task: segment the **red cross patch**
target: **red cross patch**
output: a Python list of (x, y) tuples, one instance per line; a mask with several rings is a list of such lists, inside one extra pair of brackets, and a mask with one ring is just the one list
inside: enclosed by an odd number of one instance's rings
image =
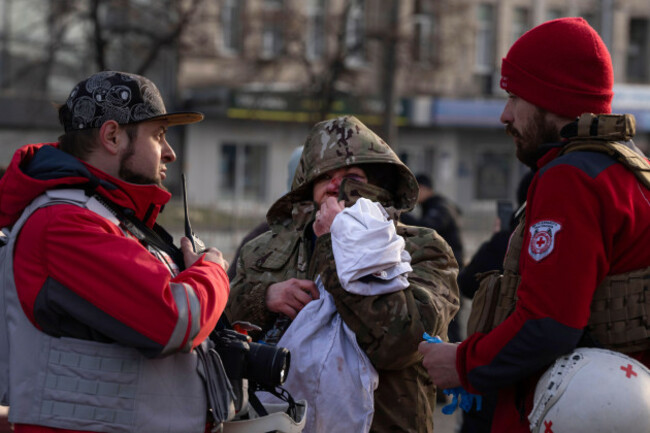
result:
[(534, 224), (529, 228), (531, 236), (528, 251), (530, 256), (536, 261), (540, 261), (549, 255), (553, 250), (555, 242), (555, 234), (562, 229), (561, 224), (548, 220), (546, 221), (541, 221)]
[(552, 421), (544, 421), (544, 426), (545, 428), (544, 433), (554, 433), (552, 429)]
[(622, 366), (620, 366), (620, 369), (624, 371), (626, 373), (626, 377), (629, 378), (630, 378), (633, 376), (637, 376), (637, 373), (633, 370), (633, 366), (631, 364), (627, 364), (627, 366), (626, 367)]

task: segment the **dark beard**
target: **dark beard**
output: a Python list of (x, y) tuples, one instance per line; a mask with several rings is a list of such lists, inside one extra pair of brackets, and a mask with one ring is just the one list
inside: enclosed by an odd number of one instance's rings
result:
[(142, 185), (147, 185), (154, 184), (167, 192), (167, 188), (162, 184), (162, 180), (148, 177), (134, 172), (127, 167), (128, 160), (134, 155), (135, 151), (133, 141), (129, 141), (128, 147), (120, 160), (119, 173), (118, 171), (119, 178), (127, 182)]
[(538, 161), (551, 147), (542, 146), (547, 143), (554, 143), (560, 141), (560, 137), (559, 132), (555, 126), (546, 120), (546, 111), (538, 108), (531, 123), (531, 127), (526, 130), (521, 132), (515, 128), (510, 124), (506, 124), (506, 131), (511, 137), (519, 138), (522, 142), (527, 143), (526, 148), (520, 147), (517, 152), (517, 156), (520, 161), (531, 169), (536, 170)]

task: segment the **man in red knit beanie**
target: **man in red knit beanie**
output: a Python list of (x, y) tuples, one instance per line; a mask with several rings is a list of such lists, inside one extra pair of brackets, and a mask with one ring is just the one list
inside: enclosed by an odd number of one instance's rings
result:
[(526, 33), (515, 42), (502, 62), (502, 70), (501, 87), (509, 93), (515, 94), (538, 107), (563, 117), (573, 119), (584, 112), (601, 113), (611, 113), (612, 87), (614, 82), (611, 58), (607, 48), (599, 36), (583, 18), (563, 18), (547, 22)]
[[(613, 76), (610, 54), (600, 37), (582, 18), (562, 18), (543, 23), (519, 37), (503, 60), (501, 86), (510, 96), (500, 117), (516, 146), (517, 158), (537, 172), (528, 191), (526, 211), (510, 241), (502, 276), (485, 278), (476, 296), (468, 324), (468, 338), (460, 344), (420, 344), (424, 365), (438, 388), (462, 387), (472, 394), (498, 395), (491, 432), (596, 432), (594, 425), (618, 425), (616, 431), (647, 432), (648, 398), (633, 400), (645, 405), (617, 417), (617, 401), (607, 401), (612, 393), (597, 387), (605, 375), (593, 379), (594, 388), (579, 390), (586, 399), (605, 399), (586, 405), (593, 413), (570, 416), (574, 402), (562, 396), (572, 385), (570, 375), (561, 376), (553, 399), (544, 399), (544, 385), (535, 392), (540, 376), (555, 360), (579, 347), (599, 347), (623, 353), (649, 367), (650, 363), (650, 297), (634, 294), (650, 290), (650, 229), (650, 175), (643, 173), (650, 165), (631, 140), (635, 124), (633, 115), (611, 115)], [(617, 374), (622, 386), (628, 386), (635, 379), (649, 374), (640, 363), (637, 376), (617, 370), (606, 374)], [(577, 349), (581, 357), (604, 356), (595, 349)]]

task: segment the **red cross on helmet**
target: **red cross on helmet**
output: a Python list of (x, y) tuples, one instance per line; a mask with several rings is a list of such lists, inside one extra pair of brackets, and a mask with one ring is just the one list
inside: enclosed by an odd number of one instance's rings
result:
[(621, 353), (603, 349), (591, 348), (579, 348), (569, 354), (558, 358), (541, 377), (536, 387), (534, 399), (534, 406), (528, 418), (532, 433), (559, 433), (563, 432), (580, 433), (620, 432), (631, 433), (646, 433), (650, 431), (650, 370), (639, 362)]

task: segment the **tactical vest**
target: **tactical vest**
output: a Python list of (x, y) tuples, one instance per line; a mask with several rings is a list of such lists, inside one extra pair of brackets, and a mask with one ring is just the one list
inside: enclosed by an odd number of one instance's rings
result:
[(117, 345), (64, 337), (54, 338), (36, 329), (24, 314), (17, 295), (13, 271), (13, 252), (18, 233), (29, 216), (40, 207), (62, 204), (72, 204), (92, 210), (117, 225), (119, 221), (95, 199), (87, 197), (81, 190), (52, 190), (34, 200), (26, 209), (10, 231), (5, 231), (7, 244), (0, 248), (0, 265), (2, 270), (0, 290), (0, 394), (3, 404), (10, 405), (9, 422), (38, 425), (65, 429), (117, 433), (156, 432), (205, 432), (208, 405), (205, 388), (197, 370), (198, 362), (196, 353), (178, 353), (161, 359), (148, 359), (132, 348)]
[(521, 279), (518, 272), (519, 258), (523, 245), (525, 230), (525, 219), (522, 215), (517, 226), (510, 239), (507, 252), (504, 261), (504, 271), (501, 275), (498, 270), (478, 274), (477, 277), (480, 281), (479, 287), (473, 299), (467, 326), (468, 335), (478, 332), (487, 333), (504, 321), (513, 311), (517, 300), (516, 291)]
[[(590, 309), (591, 313), (586, 329), (595, 340), (605, 348), (625, 353), (631, 353), (650, 349), (650, 267), (638, 270), (607, 276), (595, 290)], [(630, 115), (595, 115), (588, 113), (563, 129), (563, 133), (569, 133), (573, 135), (570, 141), (563, 148), (559, 155), (575, 151), (595, 151), (609, 154), (631, 171), (646, 188), (650, 188), (650, 165), (643, 155), (624, 143), (614, 140), (629, 140), (634, 134), (634, 117)], [(480, 274), (480, 285), (473, 302), (468, 323), (468, 335), (477, 332), (487, 333), (504, 321), (514, 310), (517, 299), (516, 293), (521, 280), (518, 270), (520, 253), (524, 242), (525, 220), (522, 216), (512, 236), (504, 262), (504, 274), (500, 275), (497, 271)]]

